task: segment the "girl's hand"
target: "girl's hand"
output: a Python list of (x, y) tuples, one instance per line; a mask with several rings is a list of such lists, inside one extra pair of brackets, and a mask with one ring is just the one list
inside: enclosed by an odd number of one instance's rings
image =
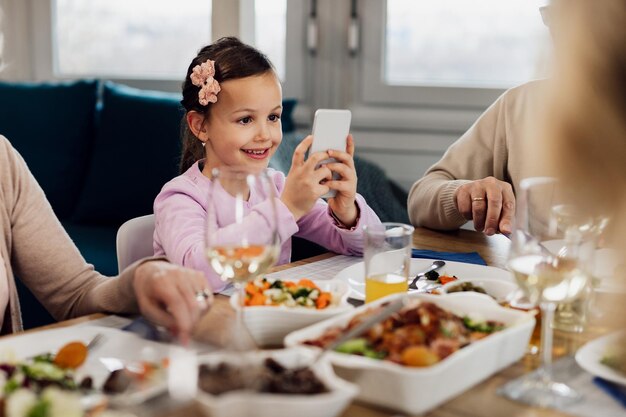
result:
[(323, 195), (329, 191), (328, 181), (324, 184), (319, 184), (323, 181), (332, 179), (332, 174), (327, 165), (316, 170), (315, 168), (318, 163), (329, 158), (328, 152), (319, 152), (312, 154), (305, 162), (305, 155), (312, 143), (313, 138), (310, 134), (297, 146), (294, 152), (291, 168), (288, 174), (283, 192), (280, 199), (289, 209), (293, 215), (296, 221), (309, 212), (317, 200)]
[(338, 180), (329, 180), (324, 184), (330, 188), (337, 191), (336, 196), (328, 200), (328, 203), (335, 216), (348, 228), (355, 226), (358, 215), (358, 208), (355, 202), (357, 186), (357, 177), (353, 158), (354, 152), (354, 141), (352, 135), (348, 135), (346, 143), (346, 152), (331, 150), (328, 151), (329, 156), (337, 160), (337, 163), (330, 163), (324, 166), (331, 171), (339, 174), (341, 178)]
[(167, 328), (185, 344), (189, 341), (192, 330), (202, 314), (209, 308), (213, 300), (213, 295), (202, 272), (176, 266), (164, 261), (148, 261), (138, 266), (135, 272), (133, 284), (141, 314), (151, 321)]

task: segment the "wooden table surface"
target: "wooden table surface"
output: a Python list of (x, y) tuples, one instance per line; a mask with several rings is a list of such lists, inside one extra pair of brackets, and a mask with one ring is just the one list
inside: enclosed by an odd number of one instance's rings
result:
[[(435, 417), (450, 417), (454, 416), (469, 417), (503, 416), (510, 417), (549, 417), (567, 415), (553, 410), (528, 407), (508, 400), (495, 394), (497, 388), (507, 381), (517, 377), (534, 368), (537, 364), (536, 356), (528, 355), (523, 359), (424, 415)], [(488, 237), (476, 232), (464, 230), (446, 233), (417, 228), (414, 233), (413, 244), (414, 248), (454, 252), (478, 252), (489, 265), (504, 268), (510, 243), (506, 237), (499, 235)], [(228, 342), (228, 331), (234, 319), (234, 313), (229, 305), (227, 297), (217, 296), (213, 307), (200, 322), (195, 333), (195, 339), (222, 346)], [(558, 355), (571, 354), (589, 339), (607, 331), (603, 326), (591, 325), (588, 331), (579, 334), (555, 332), (555, 351)], [(359, 404), (353, 404), (343, 413), (341, 417), (376, 417), (396, 416), (400, 414)], [(178, 417), (200, 415), (199, 411), (193, 406), (182, 408), (161, 415), (171, 417)], [(283, 270), (333, 256), (331, 253), (277, 267), (273, 271)], [(101, 317), (103, 315), (93, 315), (55, 324), (46, 328), (67, 326)], [(37, 331), (44, 328), (30, 330)]]

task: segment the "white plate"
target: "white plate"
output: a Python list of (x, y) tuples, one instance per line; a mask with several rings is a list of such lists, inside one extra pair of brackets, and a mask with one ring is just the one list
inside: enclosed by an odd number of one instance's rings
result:
[[(252, 393), (248, 391), (233, 391), (217, 396), (209, 394), (199, 390), (196, 399), (207, 415), (212, 416), (245, 417), (249, 416), (262, 417), (334, 417), (338, 415), (347, 407), (359, 391), (355, 385), (336, 377), (328, 358), (324, 357), (317, 362), (312, 370), (328, 389), (326, 393), (311, 395), (295, 395), (260, 393)], [(245, 360), (249, 363), (259, 363), (267, 357), (272, 357), (280, 363), (287, 367), (296, 367), (303, 366), (311, 362), (315, 357), (311, 350), (304, 348), (295, 348), (271, 351), (258, 351), (247, 354)], [(234, 363), (241, 362), (241, 357), (231, 352), (215, 352), (199, 358), (200, 363), (215, 365), (224, 362)]]
[[(353, 309), (352, 305), (347, 302), (348, 292), (348, 287), (346, 283), (335, 279), (329, 280), (312, 280), (322, 291), (332, 293), (332, 304), (327, 308), (318, 310), (314, 308), (278, 306), (249, 306), (244, 308), (244, 323), (258, 346), (263, 347), (279, 346), (288, 333)], [(236, 310), (240, 308), (239, 295), (235, 293), (230, 300), (231, 307)], [(270, 278), (270, 282), (275, 281)]]
[(620, 338), (626, 338), (626, 332), (621, 331), (606, 335), (591, 341), (578, 350), (575, 356), (576, 362), (586, 371), (594, 375), (613, 382), (626, 386), (626, 375), (622, 374), (600, 362), (602, 358), (606, 353), (607, 349), (618, 344)]
[[(462, 280), (471, 282), (475, 286), (480, 287), (485, 290), (486, 294), (500, 303), (507, 301), (514, 292), (519, 288), (518, 285), (513, 282), (500, 279), (495, 279), (470, 278)], [(453, 281), (442, 286), (438, 291), (440, 293), (452, 295), (468, 291), (448, 292), (460, 284), (459, 281)]]
[[(365, 402), (386, 407), (408, 414), (420, 414), (432, 409), (523, 357), (535, 323), (534, 317), (530, 314), (500, 306), (491, 298), (479, 293), (464, 292), (451, 295), (409, 294), (408, 297), (431, 302), (460, 316), (478, 315), (487, 320), (496, 320), (504, 323), (506, 328), (462, 348), (438, 363), (429, 367), (417, 368), (407, 367), (384, 360), (373, 359), (361, 356), (330, 352), (326, 354), (330, 359), (338, 376), (356, 384), (360, 387), (359, 399)], [(349, 313), (329, 319), (289, 334), (284, 341), (287, 347), (299, 346), (304, 341), (318, 338), (329, 329), (346, 326), (353, 317), (402, 295), (395, 294), (362, 306)]]
[[(440, 275), (453, 275), (457, 277), (461, 280), (473, 278), (481, 278), (498, 279), (515, 282), (512, 274), (506, 270), (494, 267), (479, 265), (450, 261), (445, 261), (446, 265), (439, 271)], [(359, 262), (340, 271), (334, 278), (347, 282), (350, 288), (350, 297), (361, 300), (365, 299), (365, 284), (364, 279), (365, 271), (364, 262)], [(436, 259), (428, 259), (412, 258), (411, 260), (409, 277), (411, 282), (415, 275), (430, 266)]]
[[(99, 391), (111, 372), (127, 364), (143, 360), (154, 362), (159, 362), (164, 358), (168, 357), (170, 346), (143, 339), (132, 333), (115, 329), (103, 327), (84, 325), (67, 327), (18, 335), (0, 340), (0, 362), (9, 359), (21, 360), (45, 353), (55, 353), (64, 345), (73, 341), (80, 341), (86, 344), (97, 334), (104, 335), (103, 340), (89, 353), (86, 362), (76, 370), (76, 379), (80, 382), (84, 377), (89, 376), (93, 379), (93, 386)], [(138, 404), (164, 392), (167, 388), (167, 382), (165, 374), (163, 380), (145, 385), (129, 393), (117, 394), (110, 397), (111, 401), (117, 404), (127, 406)]]
[[(615, 271), (619, 264), (619, 256), (616, 250), (605, 248), (595, 250), (594, 261), (594, 276), (600, 280), (598, 284), (594, 286), (595, 291), (606, 293), (626, 293), (626, 283), (618, 281), (615, 275)], [(558, 239), (541, 242), (551, 253), (557, 254), (563, 245), (565, 241)]]

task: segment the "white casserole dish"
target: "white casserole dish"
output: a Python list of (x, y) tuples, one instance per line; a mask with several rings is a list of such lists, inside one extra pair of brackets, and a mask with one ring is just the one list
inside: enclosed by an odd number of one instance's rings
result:
[[(432, 302), (443, 308), (461, 316), (468, 315), (478, 315), (487, 320), (496, 320), (504, 323), (506, 328), (464, 347), (433, 366), (421, 368), (411, 368), (387, 361), (333, 352), (327, 354), (334, 366), (337, 375), (359, 386), (360, 390), (358, 399), (364, 402), (386, 407), (409, 414), (420, 414), (432, 409), (520, 359), (524, 355), (536, 321), (531, 314), (502, 307), (489, 297), (481, 294), (467, 292), (447, 295), (413, 294), (407, 295), (411, 300), (416, 299)], [(301, 345), (304, 341), (319, 338), (327, 329), (339, 326), (344, 327), (356, 315), (372, 307), (403, 295), (393, 295), (360, 307), (351, 312), (313, 325), (290, 334), (285, 339), (285, 345), (289, 347)]]

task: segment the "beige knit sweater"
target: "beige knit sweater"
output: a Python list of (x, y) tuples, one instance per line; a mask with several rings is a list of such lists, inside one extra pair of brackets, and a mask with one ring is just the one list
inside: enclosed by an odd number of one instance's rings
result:
[(521, 179), (533, 175), (533, 150), (525, 146), (533, 136), (537, 134), (541, 124), (543, 97), (545, 81), (534, 81), (506, 91), (497, 101), (488, 108), (468, 131), (448, 149), (440, 161), (429, 168), (425, 175), (413, 185), (408, 197), (408, 208), (410, 220), (414, 225), (443, 230), (454, 230), (468, 221), (458, 212), (455, 200), (455, 192), (463, 184), (490, 176), (511, 183), (515, 192)]
[(4, 316), (2, 334), (22, 330), (21, 312), (15, 284), (15, 276), (19, 277), (56, 319), (60, 320), (96, 312), (127, 313), (137, 312), (137, 307), (132, 283), (137, 263), (132, 265), (117, 278), (105, 277), (94, 271), (94, 267), (86, 262), (57, 219), (42, 190), (28, 169), (23, 159), (4, 137), (0, 136), (0, 259), (4, 259), (7, 272), (9, 295), (9, 304)]

